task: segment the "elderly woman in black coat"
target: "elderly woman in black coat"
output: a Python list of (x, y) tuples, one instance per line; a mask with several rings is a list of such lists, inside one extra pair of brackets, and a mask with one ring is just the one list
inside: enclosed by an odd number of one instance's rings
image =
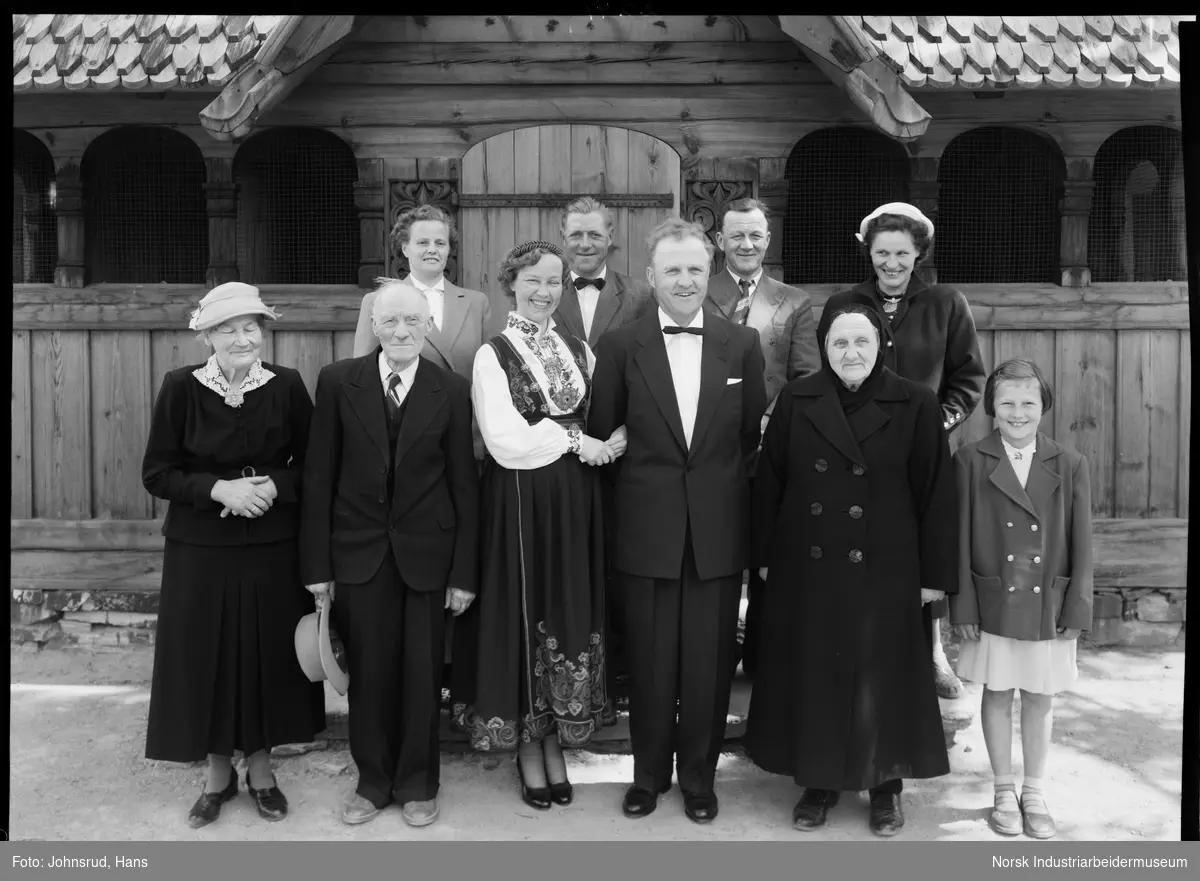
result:
[(956, 590), (958, 532), (955, 476), (939, 403), (932, 391), (887, 369), (880, 351), (882, 320), (869, 299), (855, 294), (823, 314), (817, 332), (823, 369), (785, 385), (766, 430), (754, 484), (754, 558), (766, 582), (762, 654), (749, 714), (746, 749), (756, 764), (770, 772), (789, 775), (807, 789), (793, 812), (793, 824), (802, 831), (820, 827), (843, 790), (871, 790), (870, 827), (879, 836), (895, 835), (904, 823), (900, 800), (903, 778), (930, 778), (948, 773), (949, 767), (921, 606)]
[[(914, 270), (929, 254), (933, 244), (934, 225), (919, 209), (907, 203), (898, 202), (882, 205), (862, 220), (856, 237), (871, 262), (875, 277), (847, 291), (833, 295), (825, 307), (836, 310), (856, 296), (865, 296), (882, 318), (881, 350), (885, 366), (902, 377), (921, 383), (936, 393), (940, 405), (944, 430), (950, 434), (968, 418), (980, 401), (987, 373), (981, 358), (974, 321), (967, 301), (960, 291), (944, 285), (925, 285)], [(951, 699), (962, 697), (963, 687), (946, 659), (938, 623), (948, 612), (946, 601), (930, 603), (926, 611), (938, 696)]]

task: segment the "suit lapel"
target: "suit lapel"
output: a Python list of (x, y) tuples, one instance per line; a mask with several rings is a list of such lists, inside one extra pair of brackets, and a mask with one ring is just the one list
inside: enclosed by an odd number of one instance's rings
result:
[[(1005, 495), (1033, 516), (1038, 517), (1037, 510), (1025, 490), (1021, 486), (1014, 469), (1001, 444), (999, 432), (994, 430), (979, 445), (980, 451), (994, 457), (997, 461), (989, 476), (989, 481)], [(1035, 468), (1031, 466), (1030, 480), (1031, 482)]]
[(581, 309), (576, 291), (571, 282), (564, 287), (560, 302), (553, 316), (566, 331), (580, 339), (585, 339)]
[(624, 292), (624, 288), (619, 275), (610, 269), (607, 273), (605, 289), (598, 293), (597, 303), (590, 332), (587, 341), (590, 347), (594, 349), (601, 335), (608, 330), (610, 325), (620, 308)]
[(760, 278), (759, 285), (755, 292), (756, 297), (760, 295), (764, 296), (772, 308), (770, 323), (774, 323), (778, 312), (784, 306), (785, 300), (781, 285), (764, 272)]
[(1036, 448), (1025, 490), (1036, 512), (1044, 512), (1048, 510), (1051, 497), (1061, 484), (1061, 477), (1048, 465), (1049, 461), (1057, 457), (1062, 450), (1054, 441), (1039, 433), (1036, 440)]
[(640, 348), (634, 357), (649, 390), (677, 442), (686, 455), (688, 449), (673, 383), (671, 371), (656, 310), (651, 310), (644, 316), (637, 338)]
[(720, 399), (724, 392), (729, 372), (728, 357), (728, 326), (721, 322), (706, 320), (702, 347), (700, 387), (690, 453), (698, 449), (701, 441), (714, 416)]
[[(826, 380), (825, 392), (816, 403), (806, 409), (805, 414), (817, 431), (841, 453), (853, 462), (866, 467), (865, 459), (852, 433), (842, 408), (835, 388)], [(864, 408), (863, 412), (871, 408)], [(879, 410), (876, 405), (874, 409)]]
[(443, 318), (441, 330), (434, 328), (427, 336), (427, 340), (442, 357), (451, 370), (457, 369), (452, 357), (453, 346), (461, 332), (467, 317), (467, 304), (463, 291), (447, 281), (444, 286), (443, 303)]
[(420, 361), (414, 377), (413, 386), (406, 398), (406, 408), (398, 437), (395, 451), (396, 475), (398, 481), (400, 473), (399, 464), (414, 442), (427, 427), (445, 402), (445, 396), (441, 394), (442, 388), (432, 364)]
[(379, 451), (385, 462), (390, 461), (385, 409), (382, 399), (383, 391), (378, 369), (378, 360), (381, 349), (377, 347), (370, 355), (362, 356), (360, 365), (347, 376), (342, 385), (348, 404)]
[(728, 272), (722, 268), (722, 271), (710, 280), (705, 304), (711, 311), (727, 319), (732, 319), (740, 294), (740, 290), (733, 282)]

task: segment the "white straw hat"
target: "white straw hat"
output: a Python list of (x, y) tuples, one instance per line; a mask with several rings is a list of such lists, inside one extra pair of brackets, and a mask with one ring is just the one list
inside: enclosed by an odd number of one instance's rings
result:
[(230, 319), (245, 315), (262, 315), (270, 319), (277, 319), (280, 315), (262, 302), (258, 288), (241, 282), (228, 282), (214, 288), (201, 300), (197, 309), (192, 313), (189, 328), (196, 331), (204, 331), (217, 326)]
[(934, 227), (930, 219), (917, 208), (909, 203), (899, 202), (892, 202), (880, 206), (862, 220), (856, 237), (858, 241), (865, 244), (865, 235), (869, 222), (879, 216), (886, 214), (906, 216), (926, 226), (930, 240), (934, 235)]

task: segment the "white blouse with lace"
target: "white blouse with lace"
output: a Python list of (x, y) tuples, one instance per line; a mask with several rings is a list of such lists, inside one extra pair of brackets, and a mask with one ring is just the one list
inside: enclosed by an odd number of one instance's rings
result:
[(226, 405), (237, 408), (243, 404), (245, 393), (260, 387), (274, 378), (275, 374), (265, 368), (261, 359), (257, 359), (251, 366), (237, 389), (232, 388), (219, 367), (215, 352), (203, 366), (193, 371), (193, 375), (201, 385), (222, 396)]
[[(549, 418), (531, 425), (514, 405), (508, 377), (491, 346), (486, 344), (476, 354), (473, 366), (472, 395), (476, 418), (487, 449), (499, 465), (514, 470), (529, 470), (549, 465), (571, 449), (567, 429)], [(554, 328), (553, 317), (544, 328), (511, 312), (503, 335), (520, 355), (540, 387), (552, 415), (559, 416), (573, 412), (578, 406), (587, 385), (570, 350)], [(589, 377), (595, 369), (595, 357), (584, 343)]]

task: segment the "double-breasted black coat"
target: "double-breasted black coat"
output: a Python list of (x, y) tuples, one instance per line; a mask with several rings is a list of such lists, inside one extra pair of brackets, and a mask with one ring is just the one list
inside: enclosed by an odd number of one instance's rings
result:
[(937, 397), (930, 389), (885, 370), (876, 395), (848, 418), (842, 410), (834, 380), (826, 370), (791, 382), (783, 390), (766, 431), (753, 488), (755, 566), (769, 566), (759, 664), (748, 721), (747, 748), (754, 761), (767, 771), (791, 775), (803, 786), (835, 790), (865, 790), (896, 778), (928, 778), (948, 773), (949, 769), (921, 605), (921, 588), (955, 592), (958, 561), (958, 516), (955, 474)]

